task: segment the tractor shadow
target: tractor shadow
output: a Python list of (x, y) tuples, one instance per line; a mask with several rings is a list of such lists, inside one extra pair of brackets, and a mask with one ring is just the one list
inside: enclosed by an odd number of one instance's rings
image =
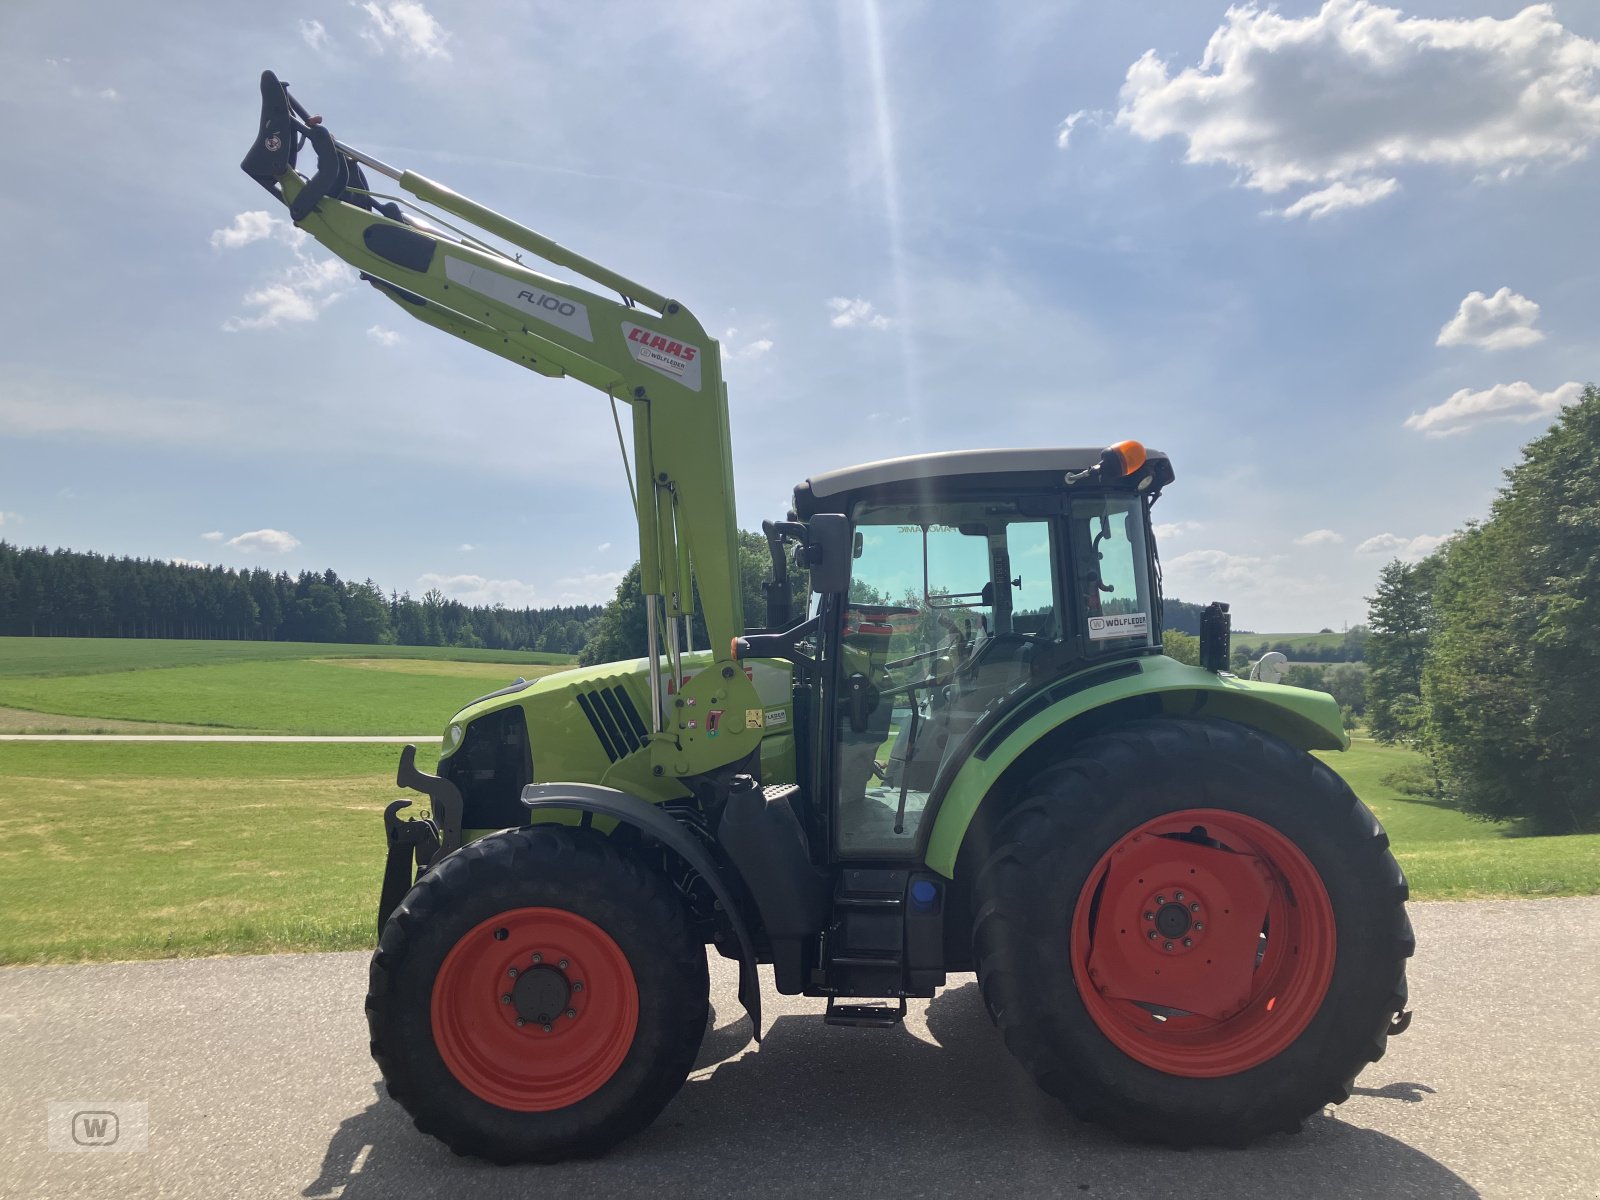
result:
[[(500, 1168), (455, 1155), (413, 1129), (404, 1112), (383, 1094), (341, 1124), (327, 1147), (320, 1174), (299, 1193), (310, 1200), (360, 1200), (367, 1197), (523, 1197), (553, 1186), (563, 1198), (649, 1191), (678, 1196), (853, 1194), (970, 1196), (974, 1194), (1232, 1197), (1419, 1195), (1454, 1200), (1479, 1194), (1439, 1162), (1393, 1138), (1322, 1114), (1309, 1119), (1300, 1136), (1273, 1136), (1245, 1151), (1179, 1151), (1124, 1144), (1098, 1128), (1079, 1123), (1040, 1091), (1005, 1050), (968, 976), (927, 1004), (924, 1028), (867, 1029), (829, 1028), (815, 1015), (777, 1017), (758, 1050), (743, 1012), (727, 998), (713, 1016), (697, 1067), (682, 1090), (652, 1126), (600, 1159), (537, 1167)], [(1431, 1089), (1422, 1084), (1393, 1084), (1361, 1093), (1414, 1102)]]

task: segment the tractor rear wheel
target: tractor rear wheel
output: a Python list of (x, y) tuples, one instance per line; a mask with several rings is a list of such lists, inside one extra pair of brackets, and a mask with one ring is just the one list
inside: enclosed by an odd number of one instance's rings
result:
[(698, 1053), (709, 1010), (705, 947), (692, 935), (681, 900), (669, 883), (588, 830), (543, 826), (492, 834), (449, 856), (420, 880), (388, 921), (371, 964), (367, 1010), (372, 1050), (391, 1096), (410, 1113), (418, 1129), (438, 1137), (457, 1152), (500, 1162), (542, 1162), (600, 1153), (651, 1122), (683, 1083)]
[(1415, 945), (1404, 909), (1407, 887), (1377, 820), (1332, 770), (1276, 738), (1224, 720), (1171, 719), (1139, 721), (1086, 740), (1065, 760), (1036, 775), (997, 826), (975, 883), (974, 945), (983, 996), (1012, 1053), (1079, 1118), (1102, 1123), (1126, 1138), (1178, 1145), (1240, 1145), (1272, 1131), (1296, 1131), (1305, 1116), (1347, 1098), (1358, 1071), (1382, 1055), (1395, 1015), (1406, 1006), (1405, 961)]

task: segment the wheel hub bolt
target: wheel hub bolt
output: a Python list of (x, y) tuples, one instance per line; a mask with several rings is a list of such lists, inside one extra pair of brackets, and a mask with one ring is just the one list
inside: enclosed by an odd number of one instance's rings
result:
[(1164, 949), (1167, 951), (1172, 951), (1174, 948), (1174, 944), (1169, 941), (1164, 943)]
[(537, 965), (543, 962), (543, 957), (541, 953), (535, 952), (532, 956), (532, 962)]
[(1158, 894), (1155, 898), (1155, 904), (1159, 907), (1165, 903), (1165, 896)]
[(1193, 926), (1193, 927), (1196, 932), (1203, 931), (1204, 927), (1203, 923), (1196, 921)]
[(500, 1001), (503, 1004), (511, 1004), (513, 997), (509, 992), (501, 996)]
[(507, 973), (509, 978), (516, 978), (518, 974), (518, 969), (514, 966), (509, 968)]
[(552, 1032), (552, 1024), (546, 1023), (542, 1025), (543, 1031), (547, 1033)]
[(1149, 939), (1153, 941), (1158, 939), (1158, 934), (1156, 930), (1151, 930), (1147, 935)]
[(557, 968), (564, 971), (568, 968), (569, 964), (567, 959), (563, 958), (557, 962)]
[(523, 1018), (518, 1017), (515, 1022), (516, 1027), (521, 1028), (525, 1026), (526, 1022)]
[(1189, 906), (1192, 912), (1197, 912), (1200, 910), (1200, 906), (1199, 902), (1191, 902)]
[(565, 1016), (570, 1019), (575, 1019), (577, 1015), (576, 1010), (572, 1008), (568, 1008), (565, 1013)]
[(580, 992), (584, 990), (584, 985), (582, 981), (574, 981), (571, 985), (571, 990), (574, 992)]
[(1143, 915), (1144, 920), (1149, 921), (1154, 921), (1154, 913), (1150, 911), (1145, 911)]
[(1176, 902), (1183, 902), (1185, 898), (1183, 891), (1176, 891), (1174, 898)]
[(1185, 947), (1192, 947), (1193, 943), (1193, 939), (1188, 937), (1183, 939), (1183, 943)]

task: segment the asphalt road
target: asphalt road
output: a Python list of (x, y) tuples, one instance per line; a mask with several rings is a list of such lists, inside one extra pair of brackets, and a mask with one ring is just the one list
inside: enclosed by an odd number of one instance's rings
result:
[[(1411, 977), (1416, 1020), (1345, 1105), (1246, 1151), (1170, 1151), (1129, 1146), (1075, 1121), (1035, 1089), (1005, 1052), (966, 975), (931, 1002), (914, 1002), (906, 1027), (890, 1031), (825, 1028), (813, 1002), (767, 994), (769, 1033), (758, 1051), (734, 997), (734, 971), (713, 958), (714, 1019), (697, 1072), (655, 1125), (602, 1160), (506, 1170), (459, 1158), (417, 1132), (378, 1088), (361, 1014), (366, 958), (356, 953), (0, 970), (0, 1194), (9, 1197), (510, 1197), (803, 1195), (1185, 1197), (1593, 1197), (1600, 1193), (1600, 1121), (1593, 1092), (1600, 1077), (1600, 898), (1413, 905), (1420, 946)], [(148, 1103), (149, 1149), (141, 1153), (47, 1151), (46, 1103), (71, 1098)]]

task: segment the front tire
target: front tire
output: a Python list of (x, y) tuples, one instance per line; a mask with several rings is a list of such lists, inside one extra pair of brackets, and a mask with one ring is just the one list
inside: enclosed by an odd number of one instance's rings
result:
[(681, 901), (668, 882), (590, 831), (542, 825), (490, 835), (449, 856), (419, 880), (386, 925), (370, 967), (367, 1013), (373, 1053), (391, 1096), (409, 1112), (419, 1130), (434, 1135), (458, 1152), (501, 1162), (545, 1162), (600, 1153), (651, 1122), (681, 1086), (698, 1053), (707, 1018), (709, 986), (704, 946), (693, 937)]
[(1356, 1073), (1383, 1054), (1391, 1020), (1405, 1004), (1405, 960), (1413, 950), (1404, 879), (1375, 818), (1335, 773), (1303, 752), (1262, 733), (1222, 720), (1169, 719), (1136, 722), (1082, 742), (1069, 759), (1034, 776), (1016, 807), (1000, 820), (975, 883), (974, 943), (983, 997), (1014, 1055), (1080, 1118), (1101, 1123), (1129, 1139), (1179, 1145), (1241, 1145), (1268, 1132), (1297, 1130), (1306, 1115), (1347, 1098)]

